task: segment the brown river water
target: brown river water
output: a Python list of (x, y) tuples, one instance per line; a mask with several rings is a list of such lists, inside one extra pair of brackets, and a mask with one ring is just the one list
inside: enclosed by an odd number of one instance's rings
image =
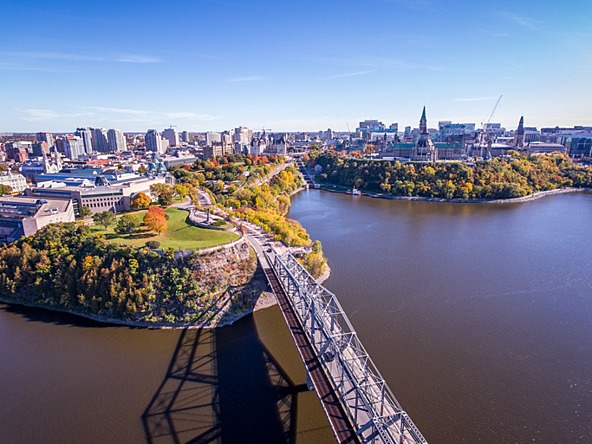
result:
[[(592, 443), (592, 193), (551, 196), (527, 203), (501, 205), (390, 201), (310, 190), (294, 196), (290, 216), (302, 222), (313, 238), (321, 240), (333, 272), (325, 285), (337, 295), (364, 345), (402, 405), (430, 443)], [(316, 443), (332, 442), (332, 435), (315, 393), (306, 390), (304, 369), (277, 306), (269, 308), (216, 331), (156, 331), (98, 324), (67, 315), (0, 304), (0, 443), (173, 443), (177, 442), (270, 443), (283, 442)]]

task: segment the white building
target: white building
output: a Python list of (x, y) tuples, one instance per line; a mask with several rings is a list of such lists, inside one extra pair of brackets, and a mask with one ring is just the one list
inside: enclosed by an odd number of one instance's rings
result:
[(216, 132), (207, 132), (206, 135), (206, 145), (211, 145), (215, 142), (220, 143), (222, 140), (221, 134)]
[(27, 188), (27, 182), (25, 177), (21, 174), (14, 174), (9, 172), (8, 174), (4, 174), (0, 175), (0, 184), (3, 185), (10, 186), (14, 192), (20, 192)]
[(171, 127), (166, 129), (162, 132), (162, 137), (167, 140), (168, 140), (170, 148), (171, 147), (176, 147), (180, 145), (179, 135), (175, 128)]

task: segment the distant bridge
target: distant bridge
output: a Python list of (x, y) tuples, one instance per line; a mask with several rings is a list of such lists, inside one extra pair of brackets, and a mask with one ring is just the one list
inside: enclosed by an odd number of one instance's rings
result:
[(259, 245), (258, 250), (262, 265), (307, 370), (309, 379), (316, 391), (336, 437), (339, 443), (380, 443), (392, 444), (428, 443), (408, 415), (404, 412), (362, 345), (335, 295), (316, 282), (291, 254), (280, 254), (274, 250), (263, 251)]

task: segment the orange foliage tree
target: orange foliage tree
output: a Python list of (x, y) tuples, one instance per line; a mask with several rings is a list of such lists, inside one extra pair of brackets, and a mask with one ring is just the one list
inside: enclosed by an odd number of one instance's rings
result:
[(143, 223), (151, 230), (159, 234), (166, 230), (168, 227), (164, 209), (161, 207), (156, 207), (154, 206), (149, 208), (143, 219)]

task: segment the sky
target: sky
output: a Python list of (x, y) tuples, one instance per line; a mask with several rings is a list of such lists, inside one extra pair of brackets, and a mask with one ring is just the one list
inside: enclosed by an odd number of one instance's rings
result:
[(373, 119), (416, 127), (424, 105), (430, 127), (436, 127), (439, 120), (476, 123), (478, 127), (488, 119), (499, 97), (503, 96), (491, 120), (513, 129), (523, 114), (526, 127), (592, 125), (592, 1), (548, 2), (537, 0), (456, 1), (446, 0), (323, 0), (268, 0), (72, 1), (0, 0), (0, 132), (71, 132), (82, 126), (113, 128), (141, 132), (175, 125), (179, 131), (220, 131), (241, 126), (278, 131), (354, 130), (360, 120)]

